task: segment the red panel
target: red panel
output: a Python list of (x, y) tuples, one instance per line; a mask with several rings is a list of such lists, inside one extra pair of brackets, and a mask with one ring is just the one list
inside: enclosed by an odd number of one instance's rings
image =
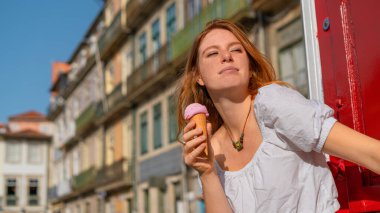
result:
[[(315, 0), (317, 13), (318, 37), (320, 48), (323, 84), (326, 103), (336, 110), (335, 115), (340, 122), (370, 136), (380, 139), (380, 100), (377, 94), (380, 90), (380, 83), (376, 83), (380, 78), (380, 22), (378, 18), (378, 10), (380, 6), (380, 0), (374, 0), (358, 1), (352, 0)], [(342, 207), (341, 211), (359, 212), (374, 211), (380, 211), (380, 178), (375, 174), (348, 162), (332, 157), (331, 166), (339, 193), (339, 201)], [(324, 32), (323, 24), (327, 17), (330, 22), (330, 28)]]
[(354, 26), (354, 32), (359, 71), (362, 88), (362, 96), (363, 112), (365, 124), (365, 133), (370, 136), (380, 139), (380, 102), (379, 98), (380, 86), (379, 82), (380, 78), (380, 22), (379, 15), (380, 1), (376, 0), (357, 1), (353, 0), (351, 2), (351, 9), (352, 19)]

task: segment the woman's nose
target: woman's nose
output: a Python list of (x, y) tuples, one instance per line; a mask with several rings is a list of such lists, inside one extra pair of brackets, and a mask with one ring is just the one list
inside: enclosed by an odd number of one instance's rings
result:
[(222, 57), (222, 62), (229, 62), (233, 61), (233, 59), (231, 53), (228, 51), (223, 51), (221, 55)]

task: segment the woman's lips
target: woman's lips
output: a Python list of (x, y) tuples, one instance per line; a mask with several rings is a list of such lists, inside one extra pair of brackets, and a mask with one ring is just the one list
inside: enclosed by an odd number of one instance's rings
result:
[(233, 66), (229, 66), (227, 67), (226, 67), (219, 71), (219, 74), (234, 72), (238, 71), (238, 68), (237, 68)]

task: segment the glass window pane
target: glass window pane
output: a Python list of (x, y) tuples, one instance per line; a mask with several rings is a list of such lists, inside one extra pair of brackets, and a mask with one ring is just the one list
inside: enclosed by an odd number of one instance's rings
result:
[(176, 106), (176, 98), (173, 96), (175, 95), (171, 95), (168, 100), (168, 104), (169, 108), (168, 110), (169, 118), (169, 142), (171, 143), (176, 141), (177, 133), (178, 124), (177, 126)]
[(153, 117), (154, 123), (154, 139), (153, 137), (154, 143), (154, 148), (156, 149), (162, 147), (162, 116), (161, 109), (161, 105), (160, 103), (154, 106), (154, 119)]
[(140, 36), (139, 40), (140, 44), (140, 46), (139, 50), (141, 63), (143, 63), (147, 60), (146, 45), (146, 34), (145, 32)]
[(141, 114), (140, 119), (140, 148), (141, 154), (143, 154), (147, 153), (148, 149), (148, 129), (147, 116), (147, 112), (145, 112)]
[(167, 39), (169, 42), (176, 31), (176, 10), (175, 3), (172, 4), (172, 5), (168, 7), (167, 12), (167, 21), (166, 25), (167, 33)]
[(28, 146), (28, 162), (33, 164), (37, 164), (42, 162), (42, 154), (41, 145), (39, 144), (35, 144), (29, 143)]
[(7, 179), (6, 184), (6, 205), (9, 206), (16, 206), (17, 204), (17, 180), (15, 179)]
[(158, 18), (157, 20), (153, 22), (152, 27), (152, 32), (153, 48), (153, 52), (156, 53), (160, 47), (160, 23)]
[(149, 203), (149, 189), (144, 189), (144, 211), (145, 213), (149, 213), (150, 212)]
[(280, 78), (283, 79), (288, 77), (294, 74), (294, 69), (292, 61), (291, 49), (285, 49), (280, 52)]
[(38, 190), (39, 192), (38, 180), (36, 179), (30, 179), (29, 182), (29, 191), (28, 204), (32, 206), (38, 205), (39, 203)]
[(297, 90), (302, 94), (307, 97), (309, 96), (308, 85), (308, 81), (306, 63), (306, 59), (304, 45), (303, 40), (302, 40), (280, 51), (279, 55), (280, 59), (280, 76), (281, 80), (285, 81), (296, 87)]
[(21, 158), (21, 147), (20, 143), (12, 141), (6, 143), (6, 162), (9, 163), (16, 163), (20, 162)]

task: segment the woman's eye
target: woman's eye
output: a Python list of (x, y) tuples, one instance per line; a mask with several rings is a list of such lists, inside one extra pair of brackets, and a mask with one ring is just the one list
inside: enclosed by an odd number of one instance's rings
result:
[(242, 51), (242, 49), (240, 48), (236, 48), (231, 50), (233, 52), (237, 52), (241, 53)]
[(207, 57), (211, 57), (212, 56), (217, 55), (217, 52), (211, 52), (207, 54)]

